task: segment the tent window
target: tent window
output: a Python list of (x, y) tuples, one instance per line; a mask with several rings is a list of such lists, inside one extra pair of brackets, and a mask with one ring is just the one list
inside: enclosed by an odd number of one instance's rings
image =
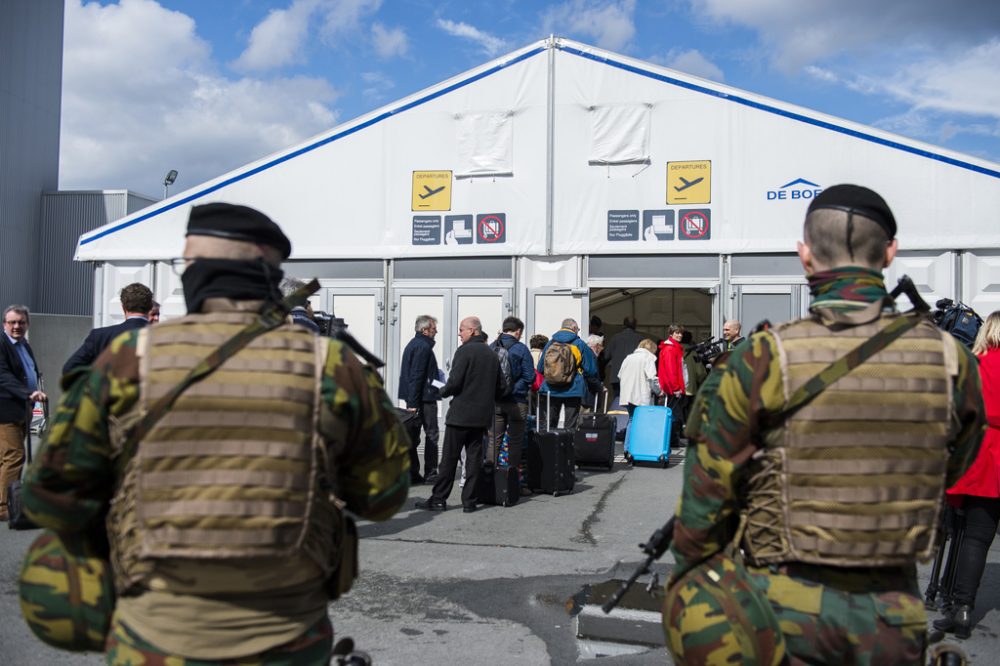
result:
[(645, 104), (638, 105), (615, 105), (595, 106), (590, 108), (591, 122), (591, 147), (588, 163), (596, 165), (645, 164), (650, 163), (649, 148), (650, 106)]
[(468, 113), (456, 117), (457, 142), (459, 167), (456, 171), (456, 177), (461, 178), (501, 176), (509, 176), (513, 175), (512, 162), (512, 120), (513, 114), (507, 111), (494, 111), (492, 112)]

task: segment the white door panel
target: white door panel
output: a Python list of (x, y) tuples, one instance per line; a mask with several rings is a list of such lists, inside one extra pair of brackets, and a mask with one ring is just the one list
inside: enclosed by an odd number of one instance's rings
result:
[(152, 286), (152, 264), (144, 262), (118, 262), (104, 265), (103, 296), (102, 300), (103, 304), (101, 320), (95, 322), (97, 326), (107, 326), (124, 321), (124, 314), (121, 307), (120, 292), (122, 288), (130, 284), (138, 282), (148, 286)]
[(968, 252), (963, 257), (963, 288), (962, 301), (971, 307), (984, 319), (991, 313), (1000, 309), (1000, 253), (994, 252)]

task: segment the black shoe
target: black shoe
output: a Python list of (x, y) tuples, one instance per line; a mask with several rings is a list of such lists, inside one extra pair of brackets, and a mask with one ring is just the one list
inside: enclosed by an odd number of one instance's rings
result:
[(446, 503), (442, 500), (435, 500), (432, 498), (425, 500), (419, 500), (415, 502), (415, 507), (419, 509), (434, 511), (442, 511), (446, 510)]
[(965, 639), (969, 638), (971, 634), (972, 624), (971, 616), (972, 606), (963, 604), (956, 607), (953, 618), (954, 626), (953, 630), (956, 638), (961, 639)]
[(416, 475), (411, 475), (410, 480), (410, 484), (411, 486), (424, 484), (425, 478), (418, 474)]
[(466, 504), (464, 505), (463, 506), (463, 512), (466, 513), (472, 513), (476, 511), (478, 507), (474, 504)]
[(955, 622), (955, 607), (951, 606), (946, 606), (941, 609), (942, 617), (932, 622), (933, 629), (947, 633), (954, 630)]

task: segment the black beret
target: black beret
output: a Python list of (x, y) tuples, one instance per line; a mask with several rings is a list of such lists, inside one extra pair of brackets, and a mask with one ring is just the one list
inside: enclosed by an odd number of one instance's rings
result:
[(887, 234), (890, 240), (896, 237), (897, 227), (893, 214), (885, 201), (879, 194), (865, 187), (849, 184), (840, 184), (825, 189), (813, 200), (808, 209), (808, 214), (818, 209), (834, 209), (863, 216), (877, 223)]
[(283, 259), (287, 259), (291, 253), (291, 243), (279, 226), (264, 214), (250, 207), (225, 203), (210, 203), (192, 207), (186, 235), (211, 236), (230, 240), (243, 241), (269, 246), (279, 251)]

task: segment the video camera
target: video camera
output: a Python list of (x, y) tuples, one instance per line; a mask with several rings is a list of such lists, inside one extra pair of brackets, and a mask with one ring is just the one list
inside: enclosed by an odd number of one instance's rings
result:
[(970, 307), (961, 303), (955, 303), (952, 299), (944, 298), (938, 300), (935, 304), (936, 309), (931, 315), (934, 322), (940, 329), (948, 332), (968, 347), (972, 347), (979, 330), (983, 322), (982, 318)]
[(695, 345), (692, 349), (695, 360), (707, 367), (711, 366), (713, 360), (723, 353), (726, 349), (726, 341), (724, 338), (712, 339), (711, 338)]

